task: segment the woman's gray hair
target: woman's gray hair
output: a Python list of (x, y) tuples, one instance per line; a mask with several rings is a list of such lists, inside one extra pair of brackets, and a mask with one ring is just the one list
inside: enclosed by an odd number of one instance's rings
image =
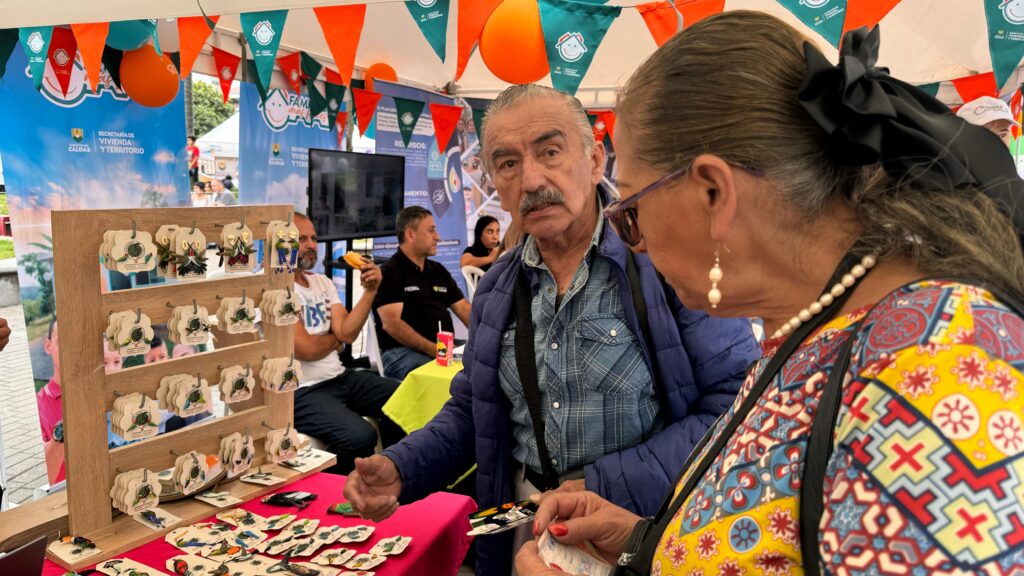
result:
[[(534, 84), (512, 85), (500, 93), (497, 97), (488, 107), (481, 125), (482, 133), (487, 134), (486, 127), (492, 117), (500, 112), (517, 104), (522, 100), (539, 97), (552, 97), (560, 99), (564, 102), (581, 139), (585, 156), (589, 156), (593, 149), (595, 143), (593, 131), (582, 103), (575, 97), (545, 86)], [(480, 143), (485, 171), (490, 172), (489, 156), (484, 148), (485, 141), (481, 139)]]

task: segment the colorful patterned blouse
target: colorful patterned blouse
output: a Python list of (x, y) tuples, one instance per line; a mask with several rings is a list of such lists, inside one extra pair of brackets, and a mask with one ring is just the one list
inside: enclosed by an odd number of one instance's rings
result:
[[(802, 575), (798, 503), (802, 464), (813, 411), (841, 346), (852, 331), (852, 324), (868, 312), (849, 361), (853, 379), (845, 385), (835, 430), (835, 446), (825, 479), (820, 551), (827, 575), (902, 574), (913, 576), (948, 574), (1024, 575), (1024, 383), (1024, 321), (983, 290), (957, 283), (923, 282), (903, 288), (884, 298), (875, 309), (832, 320), (795, 351), (673, 519), (658, 545), (652, 568), (653, 576)], [(768, 353), (745, 384), (726, 418), (734, 413), (767, 363)], [(721, 434), (721, 424), (711, 434)]]

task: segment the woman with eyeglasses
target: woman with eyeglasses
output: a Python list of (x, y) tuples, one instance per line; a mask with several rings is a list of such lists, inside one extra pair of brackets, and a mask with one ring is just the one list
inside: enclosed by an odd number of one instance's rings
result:
[[(606, 208), (606, 217), (627, 244), (648, 254), (688, 308), (701, 308), (716, 316), (762, 318), (768, 338), (737, 399), (683, 466), (657, 517), (642, 519), (589, 493), (544, 495), (533, 529), (567, 545), (589, 540), (620, 574), (1007, 574), (1024, 569), (1024, 328), (1019, 301), (1024, 293), (1024, 263), (1018, 238), (1024, 190), (1007, 150), (994, 135), (961, 121), (937, 101), (877, 67), (878, 29), (849, 32), (834, 67), (798, 31), (766, 13), (731, 11), (695, 23), (669, 41), (638, 69), (620, 95), (615, 136), (622, 200)], [(516, 558), (519, 575), (551, 574), (531, 542)]]

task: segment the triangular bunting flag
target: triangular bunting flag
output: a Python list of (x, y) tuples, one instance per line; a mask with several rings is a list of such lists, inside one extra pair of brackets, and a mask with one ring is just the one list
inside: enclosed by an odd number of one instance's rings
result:
[[(190, 74), (194, 63), (213, 30), (209, 26), (206, 18), (198, 16), (196, 17), (186, 17), (178, 18), (177, 23), (179, 34), (179, 45), (181, 65), (179, 69), (181, 79), (183, 79)], [(220, 16), (213, 16), (209, 18), (215, 25), (219, 20)]]
[(18, 29), (0, 29), (0, 81), (6, 73), (6, 68), (8, 60), (18, 42)]
[(310, 118), (310, 122), (315, 118), (328, 109), (328, 102), (324, 95), (319, 90), (316, 86), (315, 80), (311, 78), (307, 82), (307, 91), (309, 100)]
[(319, 63), (316, 59), (304, 52), (300, 52), (301, 73), (305, 81), (317, 79), (321, 70), (323, 69), (323, 65)]
[(463, 74), (484, 27), (493, 10), (500, 4), (503, 0), (458, 0), (458, 21), (457, 64), (455, 80), (459, 80)]
[(329, 68), (324, 67), (325, 75), (326, 82), (344, 87), (345, 86), (345, 82), (342, 76), (337, 72)]
[(103, 66), (111, 77), (112, 82), (116, 85), (119, 90), (121, 89), (120, 74), (120, 65), (123, 58), (123, 51), (107, 46), (103, 50), (102, 59)]
[(348, 5), (341, 6), (313, 8), (335, 63), (345, 85), (350, 85), (358, 46), (365, 18), (366, 5)]
[(77, 44), (74, 34), (71, 29), (62, 27), (55, 27), (52, 33), (48, 54), (48, 59), (62, 93), (66, 98), (74, 65), (74, 61), (77, 51)]
[(443, 151), (447, 150), (450, 139), (458, 125), (459, 120), (462, 115), (464, 109), (460, 106), (431, 103), (429, 106), (432, 121), (439, 150)]
[(599, 46), (611, 24), (621, 12), (621, 8), (592, 4), (586, 4), (564, 0), (539, 0), (540, 14), (553, 88), (574, 96), (582, 81)]
[(348, 113), (344, 111), (337, 112), (336, 122), (331, 124), (336, 129), (337, 139), (337, 150), (343, 150), (344, 148), (343, 144), (344, 140), (345, 130), (347, 126)]
[(431, 2), (420, 0), (403, 2), (426, 39), (442, 62), (446, 59), (446, 36), (449, 8), (449, 0), (435, 0)]
[(834, 47), (838, 47), (841, 39), (846, 10), (847, 0), (822, 1), (818, 0), (811, 1), (805, 0), (778, 0), (779, 3), (810, 28), (820, 35)]
[(257, 89), (261, 99), (261, 102), (266, 102), (267, 96), (267, 91), (258, 80), (258, 74), (255, 62), (251, 59), (246, 59), (245, 70), (243, 78), (252, 83)]
[(260, 12), (244, 13), (240, 15), (240, 22), (255, 63), (259, 83), (265, 91), (269, 90), (277, 52), (288, 13), (286, 9)]
[(408, 146), (425, 104), (425, 102), (403, 98), (395, 97), (393, 98), (396, 108), (396, 116), (400, 132), (405, 146)]
[(300, 94), (302, 81), (300, 67), (300, 54), (298, 52), (277, 58), (277, 63), (285, 77), (286, 80), (296, 94)]
[(346, 88), (341, 82), (340, 75), (327, 68), (326, 72), (325, 93), (328, 115), (328, 122), (333, 127), (337, 120), (339, 113), (344, 109), (344, 97)]
[(483, 121), (486, 114), (486, 111), (482, 109), (472, 108), (472, 116), (475, 132), (482, 148), (483, 138)]
[(725, 0), (676, 0), (675, 7), (682, 15), (684, 28), (691, 26), (703, 19), (709, 16), (720, 13), (725, 9)]
[(105, 43), (109, 28), (109, 23), (102, 23), (72, 24), (71, 29), (75, 36), (78, 50), (88, 77), (91, 90), (95, 93), (97, 88), (102, 67), (102, 57)]
[(987, 25), (988, 45), (997, 88), (1002, 87), (1010, 78), (1024, 55), (1024, 5), (1018, 0), (1005, 0), (1001, 2), (997, 0), (984, 0)]
[(964, 103), (969, 102), (981, 96), (989, 96), (998, 97), (998, 88), (996, 84), (994, 74), (991, 72), (951, 80), (954, 86)]
[(218, 78), (225, 104), (228, 100), (231, 86), (236, 76), (239, 63), (241, 59), (240, 57), (214, 46), (212, 51)]
[(941, 84), (941, 82), (935, 82), (931, 83), (918, 85), (916, 87), (929, 95), (934, 98), (936, 97)]
[(594, 135), (595, 142), (603, 142), (608, 132), (608, 128), (604, 118), (605, 111), (589, 112), (588, 115)]
[(1011, 125), (1011, 134), (1014, 139), (1018, 139), (1021, 133), (1019, 125), (1021, 121), (1022, 109), (1022, 90), (1019, 88), (1013, 95), (1010, 100), (1010, 105), (1012, 114), (1018, 125)]
[(662, 1), (640, 4), (635, 7), (643, 19), (657, 46), (661, 46), (682, 29), (684, 24), (682, 15), (670, 1)]
[(28, 59), (33, 82), (37, 90), (41, 88), (49, 45), (52, 35), (53, 26), (42, 26), (38, 27), (23, 27), (19, 29), (19, 37), (26, 55)]
[(874, 28), (901, 0), (847, 0), (846, 15), (844, 20), (843, 33), (862, 27)]
[(378, 93), (373, 92), (353, 87), (352, 90), (353, 101), (356, 113), (356, 117), (361, 133), (365, 135), (367, 130), (375, 117), (378, 103), (382, 95)]
[(605, 124), (607, 132), (609, 139), (614, 139), (614, 130), (615, 126), (616, 118), (615, 112), (613, 110), (603, 111), (600, 115), (601, 119)]

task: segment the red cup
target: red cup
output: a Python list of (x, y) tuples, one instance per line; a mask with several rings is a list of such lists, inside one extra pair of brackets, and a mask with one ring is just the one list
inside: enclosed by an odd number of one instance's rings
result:
[(449, 366), (453, 360), (454, 336), (453, 332), (437, 332), (437, 353), (436, 360), (438, 365), (445, 367)]

